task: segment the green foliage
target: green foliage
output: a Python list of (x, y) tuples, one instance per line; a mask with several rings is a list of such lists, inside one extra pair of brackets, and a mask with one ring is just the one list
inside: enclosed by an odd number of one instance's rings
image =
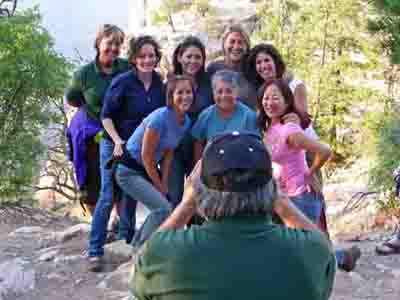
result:
[(168, 24), (175, 33), (176, 27), (173, 20), (173, 14), (183, 10), (191, 10), (198, 13), (204, 20), (206, 27), (207, 32), (214, 30), (210, 24), (212, 22), (215, 15), (215, 9), (210, 5), (208, 0), (179, 1), (173, 0), (163, 0), (163, 1), (160, 7), (152, 13), (152, 21), (156, 24)]
[(355, 155), (354, 146), (356, 139), (356, 134), (359, 130), (359, 118), (352, 118), (352, 110), (365, 106), (370, 102), (377, 101), (379, 94), (366, 86), (360, 83), (360, 79), (377, 79), (366, 77), (368, 73), (384, 69), (381, 61), (379, 45), (368, 37), (367, 23), (364, 19), (370, 8), (365, 2), (356, 0), (318, 1), (283, 0), (278, 1), (264, 1), (258, 12), (259, 20), (258, 29), (252, 35), (253, 44), (262, 41), (267, 41), (272, 43), (279, 49), (285, 60), (290, 71), (294, 73), (295, 77), (303, 80), (307, 86), (308, 94), (308, 104), (315, 123), (322, 138), (334, 148), (337, 158), (347, 158)]
[(393, 63), (398, 64), (400, 63), (400, 1), (396, 0), (374, 0), (372, 1), (376, 6), (376, 14), (370, 18), (369, 23), (369, 28), (372, 32), (376, 33), (380, 40), (384, 49), (388, 52), (391, 57)]
[(57, 113), (52, 104), (56, 98), (62, 98), (63, 91), (69, 72), (70, 66), (66, 60), (55, 52), (53, 48), (53, 42), (49, 34), (41, 25), (41, 19), (37, 9), (28, 10), (9, 18), (0, 18), (0, 139), (0, 163), (2, 167), (0, 171), (0, 200), (29, 191), (26, 187), (31, 184), (39, 169), (38, 161), (44, 150), (40, 138), (49, 122), (54, 120)]
[(170, 25), (173, 31), (176, 31), (175, 26), (172, 17), (173, 13), (175, 13), (185, 8), (186, 6), (175, 0), (163, 0), (162, 4), (161, 4), (160, 8), (153, 12), (152, 17), (152, 21), (156, 24), (165, 24), (165, 23)]
[(400, 202), (395, 196), (395, 185), (392, 173), (400, 164), (400, 119), (397, 113), (390, 111), (383, 111), (370, 113), (365, 120), (365, 134), (364, 138), (371, 140), (367, 144), (369, 147), (366, 152), (370, 161), (369, 176), (369, 184), (372, 189), (378, 192), (380, 198), (378, 203), (381, 209), (391, 211), (400, 207)]

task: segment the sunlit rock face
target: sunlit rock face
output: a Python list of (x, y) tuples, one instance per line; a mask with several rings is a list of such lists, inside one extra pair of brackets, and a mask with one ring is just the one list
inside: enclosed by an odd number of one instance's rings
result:
[[(160, 8), (162, 0), (151, 1), (139, 0), (129, 2), (129, 31), (135, 35), (140, 34), (150, 34), (156, 37), (161, 44), (163, 48), (164, 55), (169, 61), (173, 50), (180, 41), (185, 37), (189, 35), (194, 35), (200, 38), (206, 46), (209, 57), (216, 57), (221, 51), (221, 47), (220, 36), (226, 26), (235, 23), (239, 23), (249, 32), (253, 31), (256, 18), (256, 1), (243, 0), (241, 1), (231, 1), (211, 0), (209, 3), (215, 13), (211, 26), (199, 13), (192, 10), (182, 10), (171, 15), (175, 31), (169, 24), (161, 25), (152, 23), (152, 13)], [(183, 4), (189, 4), (193, 1), (183, 0), (176, 1)]]

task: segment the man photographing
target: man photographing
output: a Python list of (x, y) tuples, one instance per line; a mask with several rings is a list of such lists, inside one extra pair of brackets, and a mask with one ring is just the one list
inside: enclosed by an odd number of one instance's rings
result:
[[(162, 226), (143, 247), (138, 255), (134, 275), (131, 282), (131, 290), (138, 299), (275, 299), (294, 299), (321, 300), (329, 298), (332, 288), (336, 266), (335, 258), (329, 242), (323, 234), (288, 202), (286, 198), (278, 194), (277, 186), (272, 176), (272, 169), (270, 157), (262, 141), (256, 134), (233, 132), (216, 137), (208, 144), (203, 153), (201, 165), (197, 165), (188, 181), (182, 202)], [(193, 226), (186, 230), (182, 228), (196, 210), (207, 220), (202, 226)], [(273, 224), (271, 218), (274, 211), (278, 214), (286, 225), (303, 229), (295, 229)]]

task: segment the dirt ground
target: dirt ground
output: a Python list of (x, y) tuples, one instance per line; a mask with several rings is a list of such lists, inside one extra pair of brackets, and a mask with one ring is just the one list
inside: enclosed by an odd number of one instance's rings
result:
[[(18, 228), (30, 226), (38, 226), (47, 232), (60, 231), (77, 223), (66, 217), (55, 215), (45, 211), (27, 206), (0, 206), (0, 264), (16, 259), (23, 259), (25, 263), (25, 268), (35, 270), (35, 284), (21, 293), (2, 295), (0, 290), (0, 300), (51, 300), (55, 299), (62, 300), (127, 299), (126, 282), (110, 281), (107, 294), (101, 284), (105, 278), (119, 267), (120, 262), (110, 259), (105, 272), (101, 273), (90, 273), (86, 271), (86, 259), (87, 233), (81, 234), (60, 244), (53, 240), (44, 237), (42, 231), (27, 236), (10, 234)], [(355, 271), (350, 273), (341, 272), (337, 273), (334, 290), (331, 300), (362, 300), (366, 299), (379, 300), (400, 300), (400, 255), (383, 257), (376, 256), (374, 252), (375, 245), (388, 236), (388, 232), (366, 232), (349, 241), (338, 241), (338, 245), (343, 246), (358, 245), (362, 250), (363, 254)], [(38, 257), (42, 249), (50, 249), (54, 247), (59, 251), (55, 259), (48, 261), (40, 261)], [(0, 287), (3, 279), (7, 274), (1, 274), (0, 279)]]

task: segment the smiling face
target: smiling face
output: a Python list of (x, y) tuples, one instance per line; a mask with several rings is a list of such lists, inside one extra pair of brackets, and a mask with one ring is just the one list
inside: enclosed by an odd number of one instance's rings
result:
[(132, 58), (132, 62), (136, 67), (139, 72), (144, 73), (151, 73), (155, 68), (157, 64), (158, 60), (154, 46), (151, 44), (144, 44), (140, 49), (137, 55), (137, 56)]
[(120, 52), (121, 46), (120, 38), (114, 34), (111, 34), (111, 35), (103, 37), (98, 44), (99, 61), (101, 65), (105, 66), (106, 67), (111, 66), (111, 65), (115, 59), (119, 56)]
[(241, 33), (237, 32), (231, 32), (227, 37), (224, 43), (224, 47), (225, 59), (229, 62), (236, 64), (239, 63), (248, 49), (247, 48), (246, 42), (244, 38)]
[(190, 108), (193, 103), (194, 98), (192, 85), (190, 81), (188, 80), (179, 80), (176, 84), (174, 91), (172, 95), (172, 106), (177, 113), (180, 114), (184, 114), (189, 111)]
[(272, 57), (268, 54), (264, 52), (261, 52), (257, 54), (255, 62), (256, 66), (256, 71), (261, 78), (265, 81), (269, 80), (270, 79), (276, 78), (277, 74), (276, 73), (276, 66)]
[(178, 58), (178, 60), (182, 67), (183, 74), (186, 75), (194, 77), (201, 69), (204, 65), (205, 58), (203, 56), (202, 52), (199, 48), (194, 46), (189, 46), (191, 47), (186, 48), (183, 52)]
[(218, 109), (224, 112), (233, 112), (236, 106), (238, 93), (236, 89), (232, 87), (232, 85), (222, 80), (218, 80), (215, 84), (215, 87), (213, 91), (214, 100)]
[(283, 95), (279, 88), (274, 84), (271, 85), (266, 88), (262, 101), (262, 105), (266, 115), (272, 120), (280, 119), (286, 112), (288, 108), (288, 104), (287, 104)]

